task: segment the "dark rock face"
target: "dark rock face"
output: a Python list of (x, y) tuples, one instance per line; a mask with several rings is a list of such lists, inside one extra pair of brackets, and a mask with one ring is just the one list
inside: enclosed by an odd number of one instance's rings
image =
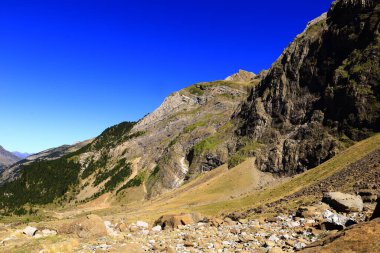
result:
[(247, 136), (260, 143), (266, 144), (266, 147), (256, 154), (258, 166), (261, 170), (286, 175), (296, 174), (318, 165), (334, 156), (342, 146), (340, 138), (348, 136), (351, 140), (359, 140), (368, 136), (371, 132), (380, 131), (380, 19), (380, 1), (337, 0), (332, 6), (327, 15), (323, 15), (310, 23), (305, 31), (284, 51), (282, 55), (272, 66), (265, 78), (252, 92), (236, 116), (240, 121), (240, 126), (236, 132), (238, 136)]
[(371, 220), (373, 219), (380, 218), (380, 198), (378, 198), (377, 201), (377, 205), (371, 218)]
[(204, 172), (210, 171), (217, 167), (222, 165), (223, 163), (219, 157), (218, 156), (210, 155), (212, 154), (207, 154), (206, 156), (205, 163), (204, 161), (201, 165), (201, 171)]

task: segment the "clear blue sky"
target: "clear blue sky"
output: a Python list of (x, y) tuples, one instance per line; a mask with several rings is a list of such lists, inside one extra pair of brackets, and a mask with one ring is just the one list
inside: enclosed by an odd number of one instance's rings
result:
[(268, 68), (298, 33), (302, 32), (308, 21), (328, 10), (332, 0), (306, 0), (270, 1), (238, 0), (229, 1), (217, 0), (137, 0), (133, 1), (125, 0), (1, 0), (0, 5), (0, 144), (10, 151), (36, 152), (49, 148), (95, 137), (106, 128), (119, 122), (137, 120), (156, 108), (168, 94), (196, 82), (222, 79), (241, 68), (256, 72)]

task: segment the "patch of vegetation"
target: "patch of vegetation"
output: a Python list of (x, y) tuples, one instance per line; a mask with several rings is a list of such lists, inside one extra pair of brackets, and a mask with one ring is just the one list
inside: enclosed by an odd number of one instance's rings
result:
[(241, 163), (245, 161), (248, 157), (253, 156), (255, 151), (262, 146), (262, 145), (257, 142), (254, 141), (254, 142), (247, 140), (247, 141), (236, 153), (231, 156), (228, 162), (228, 167), (231, 168), (236, 166)]
[(210, 114), (208, 114), (203, 117), (203, 118), (188, 126), (184, 128), (183, 132), (185, 133), (189, 133), (200, 127), (207, 126), (210, 122), (214, 121), (212, 119), (212, 117), (216, 115)]
[(157, 164), (157, 166), (155, 166), (154, 170), (152, 172), (149, 177), (150, 178), (156, 177), (160, 170), (160, 168)]
[(156, 165), (150, 175), (149, 175), (147, 180), (146, 183), (148, 190), (148, 194), (150, 194), (149, 191), (150, 190), (152, 185), (154, 185), (154, 184), (158, 178), (159, 176), (160, 169), (159, 165)]
[(145, 172), (143, 172), (139, 174), (132, 179), (130, 180), (124, 185), (120, 188), (118, 189), (116, 193), (118, 194), (119, 192), (128, 188), (136, 187), (141, 186), (145, 179)]
[(102, 153), (100, 158), (97, 160), (96, 161), (92, 160), (90, 162), (86, 168), (82, 173), (81, 178), (84, 179), (85, 179), (95, 172), (97, 169), (101, 168), (105, 168), (106, 165), (108, 160), (108, 156), (106, 153)]
[(311, 36), (313, 36), (320, 33), (324, 28), (326, 24), (326, 21), (324, 20), (322, 20), (317, 23), (309, 27), (308, 28), (306, 31), (306, 35)]
[(238, 152), (234, 154), (229, 158), (228, 163), (228, 167), (231, 168), (232, 168), (240, 164), (245, 161), (247, 157), (243, 155)]
[(106, 129), (104, 132), (95, 139), (91, 145), (91, 148), (97, 151), (101, 150), (103, 148), (112, 148), (116, 146), (118, 144), (126, 141), (140, 136), (144, 134), (144, 132), (138, 132), (133, 134), (129, 134), (133, 127), (136, 123), (134, 122), (124, 122)]
[(261, 80), (254, 80), (250, 82), (237, 82), (222, 80), (218, 80), (218, 81), (199, 83), (191, 86), (185, 89), (190, 93), (199, 96), (204, 95), (205, 91), (209, 88), (213, 86), (226, 86), (235, 89), (249, 91), (249, 89), (257, 85), (260, 81)]
[(173, 146), (177, 143), (178, 137), (174, 138), (173, 141), (172, 139), (168, 145), (168, 149), (169, 148)]
[(233, 125), (232, 125), (231, 121), (228, 121), (227, 123), (218, 129), (217, 133), (214, 134), (210, 136), (195, 144), (193, 148), (194, 152), (194, 156), (198, 156), (202, 154), (207, 152), (211, 152), (216, 150), (218, 146), (220, 146), (224, 141), (228, 135), (228, 134), (232, 132)]
[(78, 177), (80, 169), (80, 164), (72, 161), (66, 156), (60, 159), (47, 161), (45, 160), (37, 161), (27, 165), (23, 165), (21, 172), (20, 177), (13, 181), (0, 186), (0, 208), (3, 214), (8, 214), (14, 212), (23, 213), (22, 207), (26, 204), (48, 204), (61, 197), (72, 187), (77, 186), (79, 182)]
[(106, 192), (114, 190), (116, 186), (120, 184), (122, 182), (132, 174), (131, 164), (129, 163), (127, 163), (117, 172), (106, 182), (104, 188)]
[(213, 135), (195, 144), (194, 149), (194, 155), (197, 156), (201, 155), (203, 153), (207, 152), (214, 151), (218, 145), (222, 143), (222, 139), (217, 135)]
[(125, 167), (126, 163), (126, 159), (124, 158), (120, 160), (119, 160), (115, 166), (112, 169), (108, 170), (107, 170), (104, 168), (97, 174), (93, 184), (95, 186), (99, 185), (100, 183), (113, 176), (123, 168)]
[(184, 128), (184, 133), (189, 133), (195, 130), (196, 128), (206, 126), (208, 122), (204, 121), (199, 121), (195, 123), (188, 126)]
[(189, 92), (194, 95), (201, 96), (203, 95), (205, 91), (204, 92), (204, 88), (203, 90), (200, 85), (192, 85), (194, 86), (189, 86), (191, 87), (187, 88), (188, 92)]

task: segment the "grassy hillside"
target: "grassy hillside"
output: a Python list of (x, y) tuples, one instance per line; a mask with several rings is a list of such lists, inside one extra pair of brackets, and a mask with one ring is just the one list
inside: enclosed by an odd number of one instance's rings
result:
[[(313, 169), (292, 178), (273, 181), (273, 177), (258, 171), (253, 165), (252, 158), (232, 169), (228, 170), (226, 164), (206, 174), (201, 175), (193, 181), (172, 192), (163, 195), (146, 203), (141, 205), (137, 203), (131, 205), (127, 212), (129, 218), (144, 218), (150, 220), (157, 218), (161, 214), (193, 211), (200, 212), (206, 215), (214, 215), (252, 208), (281, 199), (315, 183), (321, 181), (338, 172), (374, 151), (380, 148), (380, 133), (357, 143), (330, 160)], [(270, 185), (261, 189), (262, 184), (268, 183)]]
[(91, 143), (76, 151), (54, 160), (42, 159), (37, 159), (30, 163), (21, 165), (19, 176), (12, 181), (6, 182), (0, 186), (0, 213), (4, 215), (14, 214), (23, 215), (32, 210), (31, 206), (36, 205), (43, 205), (53, 203), (60, 204), (64, 204), (73, 200), (78, 192), (81, 181), (93, 173), (97, 172), (95, 183), (106, 182), (101, 192), (102, 193), (114, 190), (116, 186), (122, 183), (124, 179), (131, 175), (130, 165), (123, 159), (119, 160), (109, 171), (105, 169), (108, 159), (108, 154), (103, 154), (96, 160), (91, 156), (86, 167), (83, 171), (83, 165), (80, 160), (80, 156), (86, 153), (90, 154), (105, 149), (109, 149), (118, 143), (127, 139), (133, 138), (142, 134), (141, 132), (129, 134), (135, 122), (124, 122), (107, 129)]

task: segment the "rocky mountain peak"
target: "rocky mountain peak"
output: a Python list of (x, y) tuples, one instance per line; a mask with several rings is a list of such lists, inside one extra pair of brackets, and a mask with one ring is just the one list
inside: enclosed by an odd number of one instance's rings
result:
[(240, 69), (238, 72), (230, 76), (229, 76), (225, 79), (226, 81), (243, 82), (249, 82), (255, 79), (257, 75), (252, 72), (250, 72)]

